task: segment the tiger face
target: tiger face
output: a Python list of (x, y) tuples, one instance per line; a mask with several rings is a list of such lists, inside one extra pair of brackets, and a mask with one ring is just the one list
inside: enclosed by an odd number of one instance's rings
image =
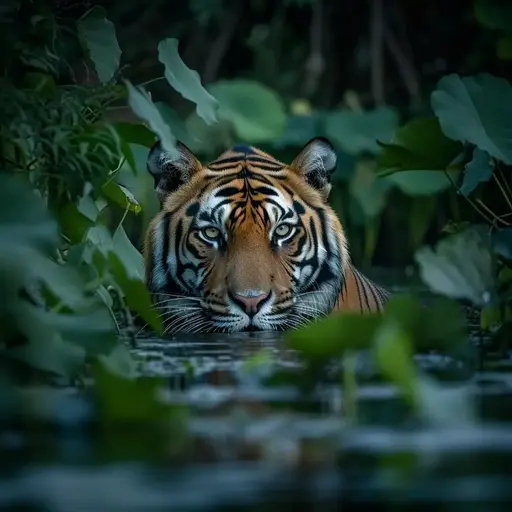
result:
[(317, 138), (308, 143), (289, 166), (253, 147), (236, 146), (209, 164), (203, 166), (185, 145), (178, 143), (176, 153), (168, 153), (158, 141), (148, 156), (148, 169), (154, 178), (155, 186), (162, 208), (149, 225), (144, 248), (147, 285), (163, 317), (166, 332), (230, 332), (248, 330), (283, 330), (293, 328), (330, 313), (334, 307), (340, 293), (343, 273), (348, 260), (345, 236), (339, 220), (327, 203), (330, 187), (330, 176), (336, 165), (336, 153), (327, 139)]

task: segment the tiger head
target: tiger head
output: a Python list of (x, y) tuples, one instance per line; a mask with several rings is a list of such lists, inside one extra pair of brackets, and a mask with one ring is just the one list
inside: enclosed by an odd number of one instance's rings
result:
[(323, 138), (315, 138), (306, 145), (289, 166), (254, 147), (236, 146), (209, 164), (203, 165), (185, 145), (178, 142), (175, 153), (166, 152), (158, 141), (148, 155), (148, 169), (153, 178), (162, 209), (149, 225), (144, 248), (147, 285), (163, 318), (167, 332), (228, 332), (248, 330), (283, 330), (296, 327), (330, 312), (338, 299), (348, 256), (345, 236), (339, 220), (327, 202), (331, 187), (330, 177), (336, 166), (336, 154), (330, 142)]

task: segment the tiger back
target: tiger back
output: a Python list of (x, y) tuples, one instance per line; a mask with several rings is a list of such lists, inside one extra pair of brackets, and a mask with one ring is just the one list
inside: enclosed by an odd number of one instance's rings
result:
[(295, 328), (337, 310), (348, 310), (362, 313), (380, 311), (388, 299), (388, 292), (368, 279), (351, 264), (346, 237), (342, 225), (328, 202), (331, 185), (331, 175), (336, 166), (336, 152), (326, 138), (316, 138), (308, 142), (289, 166), (255, 147), (236, 146), (204, 166), (183, 143), (178, 143), (175, 153), (166, 151), (158, 141), (148, 155), (148, 170), (153, 177), (161, 208), (148, 227), (144, 247), (146, 283), (163, 318), (166, 332), (227, 332), (251, 330), (285, 330)]

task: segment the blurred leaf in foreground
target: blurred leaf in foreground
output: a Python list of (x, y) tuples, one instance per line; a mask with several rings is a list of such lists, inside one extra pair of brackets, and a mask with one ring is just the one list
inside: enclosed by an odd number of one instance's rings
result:
[(129, 377), (113, 371), (101, 360), (97, 360), (93, 365), (93, 372), (95, 379), (94, 388), (102, 419), (105, 423), (167, 422), (173, 419), (183, 418), (187, 408), (166, 403), (161, 396), (165, 386), (165, 379), (145, 377)]
[(496, 296), (497, 285), (493, 257), (490, 246), (490, 239), (481, 229), (471, 228), (465, 231), (449, 236), (438, 243), (435, 251), (428, 247), (423, 247), (416, 252), (415, 258), (419, 265), (422, 280), (434, 291), (453, 298), (470, 300), (475, 306), (485, 306), (494, 300)]

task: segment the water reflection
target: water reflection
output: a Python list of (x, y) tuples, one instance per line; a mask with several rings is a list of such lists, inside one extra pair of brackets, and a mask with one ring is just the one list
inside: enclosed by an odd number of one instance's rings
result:
[[(91, 393), (74, 389), (55, 390), (51, 400), (51, 413), (39, 424), (8, 424), (0, 432), (0, 509), (90, 512), (139, 510), (144, 511), (277, 510), (352, 510), (364, 504), (402, 509), (423, 506), (454, 510), (500, 510), (498, 503), (512, 500), (509, 469), (512, 465), (512, 380), (506, 372), (486, 372), (446, 386), (446, 390), (465, 389), (478, 399), (480, 424), (464, 427), (434, 428), (420, 423), (404, 405), (394, 387), (376, 381), (372, 359), (362, 352), (357, 358), (358, 390), (358, 424), (352, 424), (343, 414), (344, 397), (336, 372), (327, 372), (321, 384), (305, 393), (293, 383), (293, 375), (301, 365), (295, 353), (287, 350), (279, 333), (239, 333), (231, 335), (182, 335), (163, 340), (150, 337), (139, 339), (134, 351), (140, 374), (161, 376), (166, 380), (165, 399), (174, 404), (187, 404), (191, 412), (185, 430), (171, 424), (172, 433), (128, 426), (112, 431), (101, 426), (95, 415)], [(454, 364), (451, 359), (435, 354), (417, 355), (417, 362), (427, 371), (439, 371)]]

